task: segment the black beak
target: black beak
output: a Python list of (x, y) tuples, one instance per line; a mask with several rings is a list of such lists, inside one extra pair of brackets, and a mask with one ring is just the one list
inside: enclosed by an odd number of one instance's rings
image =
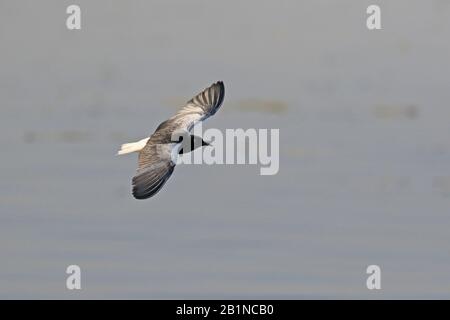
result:
[(207, 142), (203, 140), (202, 141), (202, 146), (212, 146), (211, 143)]

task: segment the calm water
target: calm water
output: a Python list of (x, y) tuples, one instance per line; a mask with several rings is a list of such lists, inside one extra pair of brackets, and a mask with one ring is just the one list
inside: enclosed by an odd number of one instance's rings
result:
[[(82, 31), (68, 31), (65, 27), (65, 9), (71, 1), (20, 1), (4, 0), (0, 2), (0, 141), (1, 155), (0, 206), (0, 298), (450, 298), (450, 232), (450, 79), (450, 3), (446, 1), (377, 1), (382, 7), (383, 31), (369, 32), (365, 26), (367, 1), (220, 1), (76, 1), (82, 8)], [(219, 128), (280, 128), (280, 173), (274, 176), (260, 176), (258, 165), (179, 166), (159, 195), (147, 201), (135, 201), (130, 194), (130, 180), (136, 169), (136, 155), (115, 157), (119, 144), (144, 138), (197, 91), (217, 80), (225, 81), (227, 92), (224, 107), (204, 125)], [(67, 291), (65, 285), (67, 265), (76, 264), (82, 268), (82, 291)], [(382, 268), (382, 291), (366, 290), (366, 267), (374, 263)]]

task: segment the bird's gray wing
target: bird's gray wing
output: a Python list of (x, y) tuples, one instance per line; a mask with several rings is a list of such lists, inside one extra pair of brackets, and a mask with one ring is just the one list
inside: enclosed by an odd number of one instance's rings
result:
[(196, 123), (205, 119), (215, 114), (221, 105), (224, 99), (225, 90), (223, 82), (219, 81), (207, 88), (187, 102), (185, 106), (178, 111), (174, 116), (160, 124), (148, 141), (146, 145), (139, 153), (139, 167), (137, 173), (133, 178), (133, 194), (136, 199), (145, 199), (150, 197), (158, 192), (169, 178), (174, 170), (175, 164), (172, 159), (172, 155), (174, 144), (173, 142), (178, 140), (179, 135), (191, 130)]
[(218, 81), (207, 88), (187, 102), (185, 106), (182, 108), (171, 118), (167, 122), (175, 126), (175, 131), (190, 131), (197, 122), (202, 121), (215, 114), (220, 107), (224, 99), (225, 91), (224, 85), (222, 81)]
[(173, 172), (175, 165), (171, 158), (172, 148), (172, 144), (160, 144), (156, 143), (150, 138), (145, 148), (140, 151), (139, 156), (139, 166), (136, 175), (132, 178), (133, 191), (132, 189), (133, 196), (137, 199), (145, 199), (153, 196), (162, 188)]

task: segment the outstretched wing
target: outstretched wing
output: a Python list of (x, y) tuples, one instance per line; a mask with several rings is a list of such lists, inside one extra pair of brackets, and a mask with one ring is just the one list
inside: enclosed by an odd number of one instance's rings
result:
[(155, 143), (150, 139), (145, 148), (140, 151), (139, 156), (139, 167), (136, 174), (132, 179), (133, 191), (132, 189), (133, 196), (137, 199), (145, 199), (153, 196), (162, 188), (173, 172), (175, 165), (171, 158), (172, 146), (171, 144), (159, 144)]
[(190, 131), (195, 124), (196, 123), (204, 120), (215, 114), (220, 107), (224, 99), (225, 91), (224, 85), (222, 81), (218, 81), (198, 94), (186, 103), (186, 105), (177, 112), (173, 117), (168, 120), (168, 122), (176, 123), (176, 131)]
[(197, 122), (202, 121), (215, 114), (220, 107), (224, 99), (225, 90), (223, 82), (219, 81), (210, 86), (187, 102), (185, 106), (177, 112), (174, 116), (160, 124), (148, 141), (146, 145), (139, 153), (139, 167), (132, 181), (133, 185), (133, 194), (136, 199), (145, 199), (151, 197), (160, 190), (171, 175), (175, 167), (175, 163), (172, 159), (172, 155), (174, 146), (174, 141), (178, 141), (176, 138), (178, 133), (190, 131)]

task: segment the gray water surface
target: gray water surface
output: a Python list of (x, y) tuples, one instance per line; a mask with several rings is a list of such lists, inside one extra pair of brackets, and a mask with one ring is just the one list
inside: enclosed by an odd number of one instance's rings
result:
[[(82, 10), (82, 31), (70, 31), (65, 28), (66, 8), (72, 1), (20, 1), (0, 0), (0, 146), (1, 150), (0, 211), (0, 298), (450, 298), (450, 170), (450, 62), (450, 1), (377, 0), (382, 9), (382, 31), (368, 31), (365, 25), (366, 9), (371, 1), (350, 0), (342, 1), (77, 1)], [(275, 176), (261, 176), (256, 165), (179, 165), (161, 193), (148, 201), (133, 200), (130, 182), (136, 168), (136, 155), (114, 156), (120, 144), (144, 138), (197, 92), (218, 79), (226, 83), (226, 98), (222, 109), (205, 123), (205, 128), (280, 128), (280, 172)], [(77, 263), (82, 269), (82, 291), (66, 290), (66, 266)], [(382, 269), (382, 289), (370, 291), (366, 288), (366, 268), (373, 263)]]

